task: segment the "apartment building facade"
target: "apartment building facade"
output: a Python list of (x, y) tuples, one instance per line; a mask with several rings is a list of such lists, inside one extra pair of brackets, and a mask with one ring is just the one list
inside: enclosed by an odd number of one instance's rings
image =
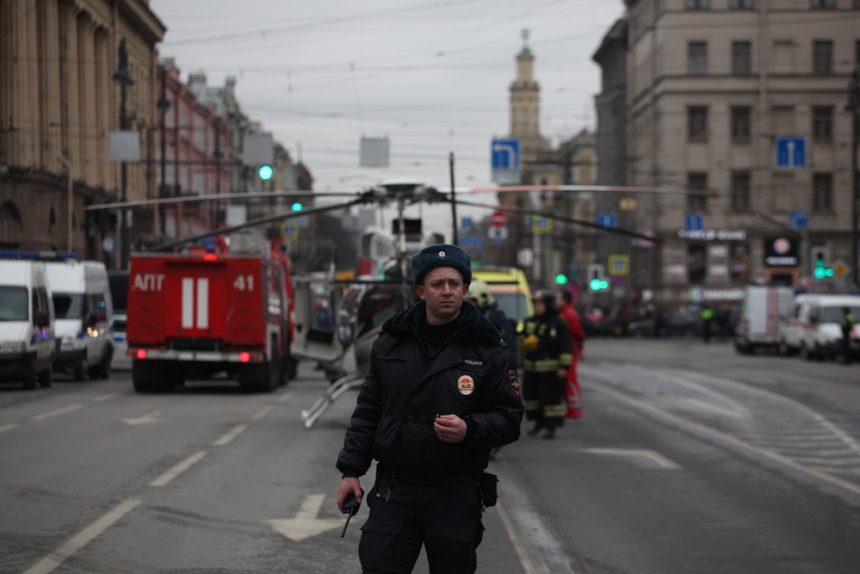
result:
[(685, 300), (693, 288), (714, 298), (730, 298), (751, 279), (797, 284), (808, 282), (813, 254), (825, 254), (830, 264), (838, 263), (850, 273), (852, 217), (852, 120), (845, 108), (851, 72), (860, 59), (860, 0), (627, 0), (626, 171), (629, 184), (705, 190), (707, 195), (656, 195), (638, 203), (636, 227), (655, 233), (662, 242), (651, 247), (643, 277), (661, 300)]
[[(156, 44), (163, 38), (165, 27), (150, 9), (148, 0), (111, 1), (107, 0), (10, 0), (0, 3), (0, 207), (0, 246), (35, 249), (72, 249), (84, 256), (115, 262), (117, 250), (117, 216), (108, 214), (87, 215), (84, 206), (101, 201), (116, 201), (120, 196), (120, 166), (108, 159), (109, 132), (120, 127), (120, 90), (113, 77), (118, 67), (118, 45), (125, 38), (130, 76), (136, 82), (127, 90), (126, 115), (128, 129), (140, 131), (142, 155), (152, 154), (151, 129), (155, 116), (154, 76), (156, 69)], [(154, 192), (152, 172), (145, 162), (128, 166), (127, 199), (144, 199)], [(138, 219), (132, 225), (145, 226), (148, 222)]]

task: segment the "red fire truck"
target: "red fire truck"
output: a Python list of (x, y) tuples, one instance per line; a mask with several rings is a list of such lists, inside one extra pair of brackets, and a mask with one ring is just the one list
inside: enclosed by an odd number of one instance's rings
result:
[(206, 379), (223, 372), (236, 377), (244, 390), (271, 391), (295, 375), (295, 364), (290, 353), (293, 330), (292, 290), (288, 258), (279, 245), (260, 240), (243, 241), (245, 245), (228, 248), (226, 240), (219, 239), (216, 249), (194, 248), (183, 254), (136, 254), (131, 257), (128, 294), (127, 327), (128, 352), (132, 359), (132, 376), (135, 390), (139, 392), (168, 391), (183, 384), (186, 379)]

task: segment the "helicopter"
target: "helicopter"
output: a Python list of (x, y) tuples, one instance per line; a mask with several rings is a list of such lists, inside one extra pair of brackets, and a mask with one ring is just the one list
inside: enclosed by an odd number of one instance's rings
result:
[[(268, 225), (294, 218), (347, 209), (357, 205), (396, 206), (398, 214), (394, 233), (389, 235), (373, 230), (363, 233), (361, 240), (362, 254), (373, 258), (373, 246), (388, 257), (377, 263), (376, 273), (366, 274), (350, 281), (335, 282), (334, 269), (294, 277), (295, 316), (295, 337), (291, 351), (296, 358), (316, 362), (326, 374), (331, 384), (311, 407), (302, 411), (304, 426), (309, 430), (339, 397), (362, 384), (369, 369), (372, 346), (386, 320), (417, 302), (410, 279), (409, 262), (412, 254), (429, 244), (443, 242), (442, 236), (409, 233), (403, 214), (406, 207), (422, 202), (451, 204), (454, 222), (457, 205), (500, 211), (518, 215), (548, 217), (557, 221), (660, 244), (660, 239), (650, 234), (617, 227), (611, 227), (538, 209), (487, 204), (463, 199), (464, 195), (486, 193), (504, 194), (508, 193), (581, 192), (643, 194), (711, 194), (707, 191), (671, 188), (583, 185), (533, 185), (454, 189), (449, 194), (415, 181), (387, 181), (360, 192), (326, 192), (322, 193), (287, 191), (252, 194), (229, 194), (148, 200), (88, 206), (90, 211), (136, 207), (153, 207), (163, 203), (190, 201), (249, 200), (282, 196), (346, 197), (348, 201), (292, 212), (280, 213), (151, 246), (149, 251), (172, 251), (215, 236), (225, 236), (247, 228)], [(455, 224), (453, 242), (457, 242)]]

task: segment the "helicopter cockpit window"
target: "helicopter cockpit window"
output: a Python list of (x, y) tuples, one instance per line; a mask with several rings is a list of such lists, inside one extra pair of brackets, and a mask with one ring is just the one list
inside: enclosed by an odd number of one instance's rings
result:
[(405, 308), (405, 303), (401, 289), (397, 286), (377, 286), (367, 293), (360, 303), (358, 315), (359, 336), (366, 333), (383, 324), (386, 320)]

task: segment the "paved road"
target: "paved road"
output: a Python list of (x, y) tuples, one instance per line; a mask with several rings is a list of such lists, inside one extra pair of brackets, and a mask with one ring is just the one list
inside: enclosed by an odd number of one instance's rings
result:
[[(514, 573), (815, 572), (857, 572), (860, 556), (860, 368), (771, 356), (738, 356), (726, 343), (706, 347), (697, 340), (651, 341), (590, 340), (581, 373), (586, 392), (586, 419), (566, 426), (554, 442), (528, 436), (503, 450), (492, 468), (502, 476), (500, 505), (485, 514), (487, 534), (480, 550), (480, 572)], [(303, 365), (299, 379), (275, 394), (241, 394), (232, 383), (196, 383), (172, 395), (134, 395), (127, 373), (115, 373), (111, 380), (80, 383), (58, 380), (52, 388), (28, 392), (0, 385), (0, 572), (38, 572), (359, 572), (356, 550), (364, 509), (343, 540), (339, 536), (342, 520), (332, 502), (339, 480), (333, 466), (355, 394), (344, 395), (310, 432), (302, 427), (300, 414), (327, 386), (320, 374)], [(422, 558), (416, 572), (427, 572)]]

